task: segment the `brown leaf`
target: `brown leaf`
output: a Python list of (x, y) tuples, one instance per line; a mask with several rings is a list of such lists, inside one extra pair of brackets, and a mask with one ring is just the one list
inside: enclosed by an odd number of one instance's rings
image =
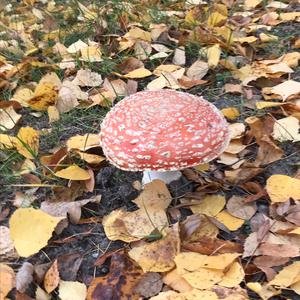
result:
[(253, 203), (245, 203), (244, 198), (239, 196), (232, 196), (228, 201), (226, 207), (228, 212), (232, 215), (236, 217), (240, 218), (244, 220), (248, 220), (255, 214), (257, 209), (255, 204)]
[(226, 93), (241, 94), (243, 94), (242, 86), (239, 84), (228, 84), (230, 83), (226, 84), (225, 83), (224, 88)]
[(296, 246), (284, 244), (276, 244), (266, 243), (262, 243), (259, 248), (260, 253), (263, 255), (273, 256), (282, 257), (294, 257), (299, 256), (299, 248)]
[(223, 240), (217, 238), (207, 237), (202, 237), (197, 240), (198, 241), (187, 242), (183, 242), (182, 245), (182, 249), (186, 251), (190, 251), (195, 252), (202, 254), (209, 255), (214, 254), (231, 253), (242, 252), (242, 247), (240, 244), (229, 241)]
[(139, 281), (138, 282), (133, 289), (133, 293), (134, 292), (144, 297), (148, 298), (156, 295), (161, 291), (163, 284), (162, 278), (160, 274), (152, 272), (148, 272), (148, 273), (143, 274)]
[(257, 143), (258, 143), (259, 147), (256, 159), (254, 163), (257, 166), (263, 166), (271, 163), (278, 160), (283, 156), (284, 152), (284, 151), (273, 143), (271, 139), (267, 136), (263, 136)]
[(76, 252), (72, 253), (69, 253), (63, 254), (57, 257), (58, 263), (58, 269), (60, 276), (61, 279), (67, 281), (76, 281), (77, 275), (77, 273), (79, 269), (83, 259), (81, 254)]
[(137, 283), (143, 273), (141, 269), (131, 260), (123, 253), (113, 253), (111, 257), (110, 272), (106, 276), (100, 277), (96, 277), (92, 282), (88, 289), (87, 296), (87, 300), (103, 300), (122, 299), (135, 300), (139, 299), (139, 295), (133, 292), (133, 288)]
[(272, 256), (268, 255), (264, 255), (262, 256), (256, 257), (253, 261), (255, 265), (259, 266), (263, 266), (270, 267), (279, 266), (285, 264), (289, 261), (289, 258), (285, 257)]
[(260, 173), (264, 171), (264, 169), (262, 168), (252, 167), (248, 167), (244, 166), (246, 167), (242, 167), (239, 169), (231, 171), (225, 171), (225, 178), (231, 183), (235, 184), (239, 184), (247, 181), (251, 179)]
[(142, 63), (139, 59), (138, 59), (134, 57), (129, 57), (125, 59), (120, 63), (116, 65), (116, 67), (122, 74), (126, 74), (136, 69), (144, 67), (143, 61)]
[(58, 263), (56, 259), (48, 270), (45, 275), (44, 282), (44, 287), (47, 292), (50, 293), (58, 287), (59, 282), (60, 278), (58, 268)]

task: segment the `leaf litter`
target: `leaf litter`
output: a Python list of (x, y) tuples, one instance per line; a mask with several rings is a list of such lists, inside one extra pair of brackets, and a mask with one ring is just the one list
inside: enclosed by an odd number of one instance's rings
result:
[[(88, 299), (269, 299), (297, 299), (300, 294), (299, 258), (300, 254), (299, 133), (300, 108), (299, 53), (299, 3), (295, 1), (224, 0), (220, 1), (174, 1), (168, 5), (158, 1), (128, 2), (108, 1), (105, 6), (85, 1), (75, 3), (33, 0), (1, 5), (0, 72), (0, 165), (4, 189), (0, 206), (1, 233), (0, 252), (0, 298), (41, 299)], [(166, 186), (163, 182), (155, 181), (141, 188), (141, 174), (118, 171), (105, 161), (98, 135), (101, 121), (106, 112), (123, 97), (141, 90), (153, 90), (161, 88), (177, 89), (203, 96), (220, 108), (230, 125), (231, 139), (229, 146), (220, 157), (206, 165), (184, 170), (185, 177), (177, 183)], [(58, 141), (48, 146), (46, 139)], [(19, 257), (20, 264), (12, 263)]]

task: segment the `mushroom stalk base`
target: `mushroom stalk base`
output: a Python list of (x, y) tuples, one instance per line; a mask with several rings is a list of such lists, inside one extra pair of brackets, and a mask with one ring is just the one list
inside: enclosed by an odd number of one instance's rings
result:
[(142, 184), (144, 185), (156, 179), (162, 180), (163, 181), (167, 184), (171, 183), (173, 181), (178, 180), (181, 176), (182, 175), (180, 171), (144, 171), (143, 175)]

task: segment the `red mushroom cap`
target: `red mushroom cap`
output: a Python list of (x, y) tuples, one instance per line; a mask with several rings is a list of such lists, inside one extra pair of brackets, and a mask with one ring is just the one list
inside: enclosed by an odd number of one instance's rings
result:
[(193, 166), (210, 161), (220, 155), (226, 148), (230, 140), (227, 122), (219, 110), (213, 105), (202, 98), (188, 93), (171, 90), (156, 90), (139, 92), (126, 97), (113, 107), (102, 122), (100, 136), (102, 147), (105, 155), (111, 163), (121, 169), (131, 171), (155, 170), (160, 171), (177, 170)]

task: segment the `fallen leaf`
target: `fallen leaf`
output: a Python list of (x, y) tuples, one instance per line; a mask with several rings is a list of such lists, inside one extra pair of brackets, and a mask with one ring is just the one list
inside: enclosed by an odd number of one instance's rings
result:
[(60, 117), (59, 112), (55, 106), (49, 106), (47, 110), (48, 115), (49, 119), (49, 123), (52, 123), (58, 121)]
[(163, 272), (171, 270), (175, 265), (174, 260), (175, 256), (179, 253), (180, 243), (178, 223), (177, 223), (170, 228), (166, 229), (164, 233), (163, 232), (164, 237), (159, 240), (155, 241), (151, 243), (144, 243), (133, 248), (128, 252), (129, 256), (137, 262), (143, 270), (145, 272)]
[(7, 295), (15, 286), (15, 274), (13, 269), (7, 265), (3, 263), (0, 263), (0, 299), (9, 299), (5, 297), (7, 296)]
[(236, 217), (244, 220), (248, 220), (252, 218), (252, 217), (256, 212), (257, 208), (255, 204), (256, 203), (246, 203), (244, 202), (244, 198), (239, 196), (232, 196), (228, 201), (226, 205), (226, 208), (228, 212), (232, 215)]
[(209, 69), (209, 67), (208, 63), (205, 62), (200, 60), (198, 60), (194, 63), (188, 68), (186, 73), (188, 77), (189, 78), (193, 80), (198, 80), (203, 78), (207, 73)]
[(152, 72), (144, 68), (138, 68), (140, 69), (136, 69), (124, 75), (125, 78), (133, 79), (138, 78), (144, 78), (149, 76), (152, 75)]
[(263, 284), (263, 285), (258, 282), (249, 282), (246, 284), (248, 288), (256, 293), (264, 300), (266, 300), (274, 296), (281, 294), (281, 291), (274, 288), (267, 284)]
[(158, 180), (154, 180), (147, 184), (146, 184), (141, 194), (134, 201), (140, 209), (132, 212), (127, 212), (121, 209), (113, 211), (110, 215), (103, 217), (103, 223), (104, 229), (107, 237), (112, 240), (122, 240), (128, 242), (139, 240), (144, 238), (151, 234), (155, 230), (160, 231), (167, 226), (168, 222), (167, 216), (165, 211), (171, 201), (171, 196), (164, 182)]
[(57, 225), (63, 218), (59, 218), (53, 217), (40, 210), (31, 208), (18, 208), (12, 215), (9, 222), (10, 226), (10, 235), (16, 249), (19, 255), (23, 257), (27, 257), (38, 252), (41, 249), (46, 246), (48, 241), (51, 237), (53, 231)]
[(18, 122), (21, 118), (23, 116), (17, 113), (16, 112), (12, 106), (9, 106), (9, 107), (1, 109), (0, 110), (0, 128), (2, 131), (6, 131), (12, 129)]
[(224, 85), (224, 89), (226, 93), (241, 94), (243, 94), (242, 86), (239, 84), (231, 84), (227, 83)]
[(229, 214), (227, 211), (224, 210), (218, 214), (215, 218), (224, 225), (231, 231), (234, 231), (238, 229), (244, 224), (244, 220), (239, 218), (237, 218)]
[(137, 300), (141, 297), (138, 294), (133, 292), (133, 287), (137, 284), (143, 273), (141, 269), (131, 260), (123, 253), (112, 253), (110, 266), (109, 268), (110, 272), (106, 276), (98, 277), (94, 278), (89, 287), (87, 293), (87, 300), (99, 300), (116, 299), (133, 300)]
[[(225, 202), (225, 197), (221, 195), (206, 195), (201, 201), (198, 205), (193, 205), (192, 204), (191, 209), (194, 214), (204, 214), (210, 216), (215, 216), (224, 208), (226, 201)], [(194, 202), (197, 203), (199, 202)]]
[(215, 45), (208, 48), (207, 51), (208, 66), (211, 68), (215, 68), (218, 64), (220, 59), (221, 51), (220, 45), (219, 44), (215, 44)]
[(73, 43), (67, 48), (67, 52), (71, 54), (74, 54), (79, 52), (83, 49), (89, 46), (87, 45), (89, 44), (87, 44), (81, 40), (79, 38), (79, 40)]
[(58, 287), (60, 279), (58, 269), (58, 265), (57, 260), (55, 260), (47, 271), (44, 278), (44, 287), (47, 293), (51, 293), (53, 291)]
[(21, 127), (19, 131), (15, 140), (15, 146), (19, 153), (23, 155), (25, 157), (29, 159), (34, 159), (38, 153), (39, 147), (39, 132), (34, 129), (30, 127)]
[(160, 274), (152, 272), (144, 273), (132, 290), (136, 293), (144, 297), (149, 298), (156, 295), (161, 291), (163, 284), (162, 278)]
[(67, 140), (66, 144), (68, 148), (68, 150), (75, 149), (82, 150), (80, 151), (85, 151), (91, 148), (98, 147), (100, 146), (100, 138), (98, 134), (87, 134), (83, 135), (77, 135), (72, 137)]
[(0, 237), (1, 235), (0, 244), (0, 257), (1, 261), (4, 260), (2, 261), (13, 259), (18, 257), (18, 256), (15, 250), (14, 245), (10, 237), (10, 235), (9, 228), (5, 226), (0, 226)]
[(51, 296), (38, 286), (37, 287), (35, 294), (36, 300), (51, 300)]
[(278, 40), (278, 36), (273, 35), (269, 34), (261, 33), (260, 32), (259, 37), (262, 42), (273, 42)]
[(288, 80), (284, 82), (271, 88), (271, 91), (273, 94), (280, 95), (283, 101), (285, 101), (291, 96), (298, 95), (300, 92), (300, 82), (299, 82), (292, 80)]
[(268, 255), (282, 257), (294, 257), (299, 256), (300, 253), (298, 248), (297, 246), (282, 244), (273, 244), (265, 242), (259, 246), (259, 250), (262, 255)]
[(272, 135), (274, 139), (279, 141), (282, 142), (287, 141), (291, 141), (295, 142), (300, 141), (300, 135), (299, 131), (300, 127), (298, 119), (292, 116), (291, 116), (277, 120), (274, 124), (273, 133)]
[(48, 82), (40, 82), (36, 87), (32, 98), (29, 99), (27, 103), (32, 109), (39, 110), (47, 110), (48, 107), (51, 106), (55, 105), (58, 95), (57, 87), (55, 84)]
[(215, 237), (203, 236), (204, 237), (200, 237), (196, 240), (192, 241), (182, 241), (182, 246), (181, 244), (182, 249), (207, 255), (217, 254), (242, 252), (242, 247), (240, 244), (225, 240), (222, 240)]
[(233, 262), (231, 266), (230, 266), (228, 270), (225, 274), (222, 280), (218, 284), (222, 286), (232, 288), (238, 286), (244, 279), (245, 274), (243, 268), (239, 262)]
[(276, 102), (264, 101), (259, 101), (255, 103), (257, 109), (262, 109), (272, 107), (276, 107), (281, 106), (284, 104)]
[(79, 69), (77, 73), (75, 79), (71, 82), (74, 84), (80, 86), (87, 87), (96, 87), (101, 85), (103, 81), (101, 75), (88, 69)]
[(299, 278), (300, 272), (300, 262), (297, 261), (285, 267), (280, 271), (279, 272), (272, 281), (269, 282), (269, 285), (273, 285), (278, 286), (284, 288), (286, 288), (293, 284)]
[(100, 203), (101, 197), (101, 195), (97, 195), (88, 199), (70, 202), (51, 202), (46, 200), (41, 203), (41, 210), (52, 216), (57, 217), (67, 218), (67, 214), (68, 214), (72, 223), (76, 224), (79, 222), (81, 215), (81, 207), (87, 204), (88, 203)]
[(172, 61), (173, 64), (181, 66), (184, 66), (186, 62), (186, 58), (185, 49), (183, 46), (179, 46), (181, 47), (176, 48), (174, 52), (174, 55)]
[(87, 180), (91, 178), (89, 172), (84, 169), (83, 169), (76, 165), (72, 165), (55, 173), (55, 176), (66, 179), (73, 180)]
[(291, 198), (295, 200), (300, 200), (300, 180), (298, 179), (292, 178), (286, 175), (281, 175), (278, 174), (270, 176), (267, 180), (266, 189), (269, 196), (272, 202), (284, 202)]
[(163, 282), (174, 290), (181, 292), (185, 292), (193, 290), (193, 288), (182, 276), (178, 274), (177, 269), (175, 268), (169, 272), (165, 273), (163, 278)]
[(86, 298), (87, 292), (87, 288), (84, 284), (77, 281), (66, 281), (60, 280), (59, 284), (59, 288), (58, 290), (60, 299), (63, 300), (85, 300)]
[(61, 89), (59, 90), (57, 102), (56, 106), (57, 110), (61, 113), (65, 113), (78, 106), (79, 104), (78, 100), (87, 100), (88, 96), (85, 92), (81, 91), (80, 87), (71, 81), (65, 80), (62, 85)]
[(92, 63), (96, 62), (100, 62), (104, 60), (100, 57), (102, 57), (102, 54), (100, 48), (97, 46), (87, 46), (89, 47), (84, 47), (80, 49), (81, 55), (80, 60)]
[(221, 111), (225, 117), (229, 119), (229, 120), (233, 120), (237, 118), (238, 116), (239, 118), (240, 113), (238, 109), (234, 107), (229, 107), (227, 108), (223, 108)]

